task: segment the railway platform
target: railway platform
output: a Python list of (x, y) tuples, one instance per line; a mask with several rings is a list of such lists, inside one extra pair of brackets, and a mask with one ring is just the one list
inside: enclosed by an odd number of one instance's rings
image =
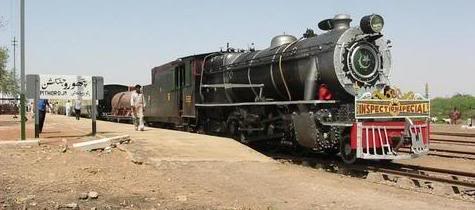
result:
[[(144, 131), (135, 131), (133, 125), (103, 121), (97, 121), (97, 132), (96, 136), (91, 136), (91, 120), (84, 118), (77, 120), (73, 117), (67, 117), (62, 115), (48, 114), (46, 118), (44, 127), (39, 139), (42, 144), (64, 144), (66, 139), (69, 146), (75, 143), (104, 138), (125, 135), (129, 135), (134, 144), (128, 145), (128, 149), (134, 152), (137, 156), (146, 157), (151, 160), (160, 161), (160, 160), (177, 161), (263, 161), (271, 161), (271, 159), (233, 140), (226, 138), (197, 134), (164, 129), (147, 127)], [(7, 116), (2, 116), (3, 125), (0, 130), (8, 131), (0, 135), (0, 140), (15, 140), (19, 132), (19, 123), (17, 119), (10, 118)], [(34, 130), (33, 123), (29, 120), (27, 126), (28, 139), (32, 139)], [(140, 150), (137, 148), (144, 148)]]

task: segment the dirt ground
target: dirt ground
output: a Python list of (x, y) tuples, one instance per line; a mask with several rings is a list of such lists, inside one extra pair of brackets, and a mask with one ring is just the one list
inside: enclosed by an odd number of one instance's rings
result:
[[(77, 206), (81, 209), (270, 209), (469, 209), (475, 209), (475, 202), (467, 201), (412, 191), (374, 183), (357, 178), (334, 174), (311, 168), (276, 162), (252, 150), (233, 141), (228, 141), (215, 137), (149, 128), (144, 132), (134, 132), (130, 125), (107, 123), (98, 123), (103, 136), (114, 135), (118, 132), (131, 134), (132, 142), (125, 146), (126, 152), (114, 147), (110, 152), (104, 151), (82, 152), (69, 148), (65, 153), (59, 139), (70, 138), (76, 140), (82, 135), (80, 130), (87, 134), (88, 122), (79, 123), (66, 118), (52, 117), (49, 122), (49, 131), (58, 129), (59, 133), (44, 134), (42, 138), (50, 139), (40, 146), (0, 146), (0, 209), (48, 209)], [(67, 135), (60, 132), (74, 125), (75, 129), (74, 134)], [(84, 199), (83, 193), (98, 192), (98, 197)], [(132, 163), (130, 154), (141, 160), (142, 164)]]
[[(109, 153), (69, 151), (63, 154), (61, 146), (46, 146), (39, 147), (3, 148), (0, 154), (0, 167), (2, 171), (0, 175), (0, 207), (7, 209), (14, 209), (26, 207), (31, 209), (60, 207), (75, 202), (82, 209), (89, 209), (95, 207), (102, 209), (265, 209), (377, 209), (384, 205), (386, 209), (475, 209), (475, 203), (434, 196), (371, 183), (357, 179), (341, 176), (303, 167), (276, 163), (250, 162), (162, 161), (153, 165), (147, 164), (137, 165), (128, 160), (126, 153), (116, 149)], [(80, 199), (81, 193), (86, 193), (92, 191), (98, 192), (98, 199)]]
[(475, 128), (468, 128), (461, 124), (454, 125), (444, 124), (432, 124), (432, 131), (442, 132), (455, 133), (466, 133), (475, 134)]
[[(0, 115), (0, 140), (18, 140), (20, 137), (20, 117), (15, 118), (14, 119), (12, 115)], [(27, 116), (28, 120), (26, 123), (26, 137), (29, 138), (34, 138), (34, 120)]]

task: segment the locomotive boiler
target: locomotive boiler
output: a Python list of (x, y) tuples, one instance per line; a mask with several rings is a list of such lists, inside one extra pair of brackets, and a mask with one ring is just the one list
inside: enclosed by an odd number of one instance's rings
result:
[(345, 162), (351, 163), (358, 158), (367, 159), (395, 159), (416, 157), (428, 153), (428, 123), (429, 109), (427, 95), (409, 93), (403, 94), (397, 89), (390, 86), (391, 61), (390, 44), (383, 34), (384, 21), (382, 16), (374, 14), (363, 17), (357, 26), (352, 26), (350, 15), (340, 15), (321, 21), (317, 26), (324, 32), (318, 35), (309, 28), (300, 39), (286, 34), (277, 36), (272, 39), (268, 48), (261, 50), (237, 50), (229, 48), (223, 51), (187, 56), (152, 69), (152, 84), (144, 86), (144, 92), (149, 104), (145, 111), (145, 120), (150, 124), (171, 124), (176, 127), (208, 133), (230, 136), (245, 143), (264, 142), (290, 146), (298, 149), (339, 154)]
[[(203, 93), (204, 103), (226, 103), (260, 101), (288, 101), (311, 100), (317, 99), (316, 94), (317, 86), (321, 84), (327, 84), (334, 94), (336, 99), (347, 99), (355, 95), (355, 87), (383, 87), (389, 84), (391, 57), (387, 43), (380, 31), (383, 25), (383, 20), (381, 16), (375, 15), (364, 17), (361, 24), (373, 24), (369, 26), (350, 27), (351, 18), (347, 15), (338, 15), (331, 19), (320, 23), (321, 28), (329, 31), (320, 35), (315, 35), (311, 32), (306, 34), (300, 40), (290, 35), (282, 35), (274, 37), (269, 48), (263, 50), (244, 53), (234, 52), (218, 53), (210, 56), (205, 60), (203, 81), (207, 84), (201, 88), (213, 88), (221, 85), (225, 87), (215, 91)], [(371, 19), (371, 23), (364, 20)]]

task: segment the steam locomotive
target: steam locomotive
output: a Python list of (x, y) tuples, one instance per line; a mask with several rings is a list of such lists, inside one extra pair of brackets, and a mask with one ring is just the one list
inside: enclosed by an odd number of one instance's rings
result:
[(374, 14), (363, 17), (358, 26), (349, 26), (352, 20), (349, 15), (340, 14), (332, 18), (321, 21), (318, 26), (324, 33), (316, 34), (310, 29), (299, 39), (290, 35), (280, 35), (273, 38), (269, 48), (261, 50), (238, 50), (232, 49), (183, 57), (155, 68), (151, 70), (152, 83), (143, 87), (147, 105), (144, 112), (146, 124), (168, 126), (209, 133), (229, 136), (245, 143), (263, 141), (309, 149), (318, 152), (339, 154), (345, 162), (351, 163), (358, 159), (390, 159), (413, 158), (427, 153), (429, 140), (429, 107), (428, 95), (409, 93), (403, 94), (397, 89), (390, 86), (390, 76), (391, 64), (390, 43), (382, 33), (384, 22), (382, 16)]

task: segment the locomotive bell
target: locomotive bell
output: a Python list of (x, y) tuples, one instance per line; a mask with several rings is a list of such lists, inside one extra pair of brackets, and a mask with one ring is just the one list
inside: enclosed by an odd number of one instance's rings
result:
[(351, 15), (343, 14), (337, 14), (333, 19), (333, 25), (334, 29), (340, 30), (342, 29), (346, 29), (350, 28), (350, 23), (352, 20), (350, 16)]
[(285, 35), (280, 35), (276, 36), (271, 40), (271, 44), (270, 48), (272, 48), (277, 47), (282, 45), (291, 43), (297, 40), (296, 36), (288, 35), (283, 34)]

